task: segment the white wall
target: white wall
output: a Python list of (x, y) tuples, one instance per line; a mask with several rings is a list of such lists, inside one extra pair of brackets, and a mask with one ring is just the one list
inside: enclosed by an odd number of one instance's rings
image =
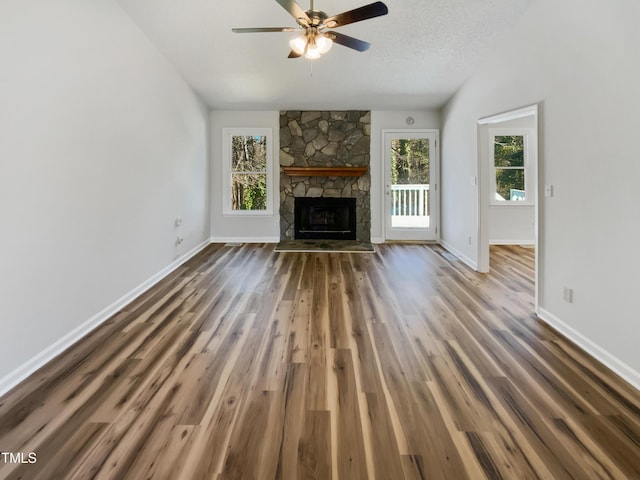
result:
[[(372, 111), (371, 136), (371, 163), (370, 167), (371, 181), (371, 237), (373, 242), (378, 243), (384, 241), (385, 235), (384, 230), (385, 222), (383, 217), (384, 213), (384, 159), (382, 131), (386, 129), (440, 129), (440, 116), (438, 112), (430, 111)], [(406, 121), (408, 117), (414, 118), (414, 123), (409, 126)]]
[[(443, 235), (445, 243), (477, 260), (476, 238), (468, 245), (467, 237), (476, 233), (476, 190), (467, 179), (476, 174), (478, 140), (476, 122), (480, 118), (540, 102), (540, 244), (540, 314), (639, 386), (640, 356), (637, 322), (639, 309), (637, 273), (640, 269), (640, 251), (637, 246), (640, 230), (638, 211), (640, 204), (640, 165), (636, 140), (640, 129), (640, 97), (636, 91), (640, 81), (640, 64), (637, 53), (640, 49), (640, 4), (635, 0), (586, 1), (580, 0), (537, 0), (509, 35), (504, 37), (443, 111), (442, 146)], [(574, 288), (574, 303), (563, 302), (564, 286)], [(544, 198), (541, 192), (545, 183), (555, 186), (554, 198)]]
[[(0, 328), (0, 391), (43, 360), (57, 342), (86, 325), (88, 321), (209, 238), (208, 208), (207, 111), (180, 77), (113, 0), (90, 2), (75, 0), (3, 0), (0, 18)], [(174, 243), (179, 233), (186, 239), (178, 248)], [(176, 230), (173, 220), (182, 216), (183, 225)]]
[(535, 233), (534, 229), (535, 223), (534, 214), (535, 207), (530, 205), (491, 205), (489, 208), (489, 242), (493, 245), (535, 245)]
[[(279, 111), (214, 111), (210, 113), (211, 163), (211, 236), (214, 242), (234, 241), (257, 242), (278, 242), (280, 237), (279, 224), (280, 185), (279, 180)], [(238, 216), (223, 215), (223, 182), (222, 131), (224, 127), (271, 128), (273, 133), (273, 180), (274, 210), (272, 215)]]

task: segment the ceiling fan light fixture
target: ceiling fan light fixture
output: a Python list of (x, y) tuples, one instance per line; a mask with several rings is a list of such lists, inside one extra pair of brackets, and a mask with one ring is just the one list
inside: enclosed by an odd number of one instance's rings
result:
[(296, 53), (300, 55), (304, 55), (307, 45), (307, 39), (305, 35), (300, 35), (290, 40), (289, 44), (292, 50)]
[(324, 35), (320, 34), (316, 38), (315, 42), (320, 52), (320, 54), (324, 54), (328, 52), (331, 48), (333, 44), (333, 41), (328, 37)]
[(321, 52), (317, 45), (310, 42), (307, 47), (306, 53), (305, 54), (305, 58), (312, 60), (320, 58), (321, 54)]
[(297, 31), (301, 33), (298, 37), (290, 39), (289, 44), (291, 48), (288, 58), (298, 58), (303, 56), (309, 59), (316, 59), (329, 51), (334, 43), (361, 52), (367, 51), (372, 44), (331, 30), (336, 28), (388, 14), (388, 7), (380, 0), (370, 4), (331, 16), (322, 11), (314, 9), (314, 0), (310, 0), (310, 9), (306, 11), (294, 0), (276, 0), (296, 21), (298, 27), (270, 27), (248, 28), (233, 28), (232, 32), (239, 33), (274, 32), (293, 32)]

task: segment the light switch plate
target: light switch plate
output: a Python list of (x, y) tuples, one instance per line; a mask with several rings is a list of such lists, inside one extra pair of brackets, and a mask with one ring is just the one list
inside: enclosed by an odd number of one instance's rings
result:
[(549, 198), (553, 197), (554, 189), (553, 185), (545, 185), (545, 197), (549, 197)]

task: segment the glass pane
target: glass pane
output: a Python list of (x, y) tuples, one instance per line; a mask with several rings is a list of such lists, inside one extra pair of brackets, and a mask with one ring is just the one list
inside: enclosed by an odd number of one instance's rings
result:
[(267, 188), (266, 190), (267, 179), (266, 174), (232, 174), (232, 210), (266, 210), (266, 196)]
[(429, 184), (429, 139), (393, 139), (391, 142), (392, 184), (396, 185), (419, 184)]
[(232, 136), (232, 170), (243, 172), (261, 172), (266, 171), (267, 159), (267, 136)]
[(524, 167), (524, 136), (520, 135), (515, 135), (513, 136), (494, 136), (494, 161), (496, 167)]
[(390, 195), (391, 209), (391, 225), (395, 228), (429, 228), (430, 196), (429, 184), (430, 180), (430, 145), (428, 139), (391, 139), (391, 190)]
[(525, 178), (524, 169), (496, 169), (496, 190), (495, 199), (499, 201), (505, 201), (509, 200), (514, 201), (522, 201), (526, 200), (525, 189)]

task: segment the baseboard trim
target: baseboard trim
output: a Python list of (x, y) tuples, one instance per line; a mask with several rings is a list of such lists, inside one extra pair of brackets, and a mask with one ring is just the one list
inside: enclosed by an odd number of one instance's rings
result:
[(594, 342), (573, 328), (545, 309), (539, 307), (538, 317), (550, 326), (559, 332), (596, 359), (601, 363), (618, 375), (635, 388), (640, 391), (640, 373)]
[(478, 271), (478, 264), (474, 261), (461, 252), (451, 245), (444, 241), (440, 241), (441, 246), (454, 255), (475, 271)]
[(535, 245), (535, 241), (531, 240), (490, 240), (489, 243), (491, 245), (531, 245), (531, 246)]
[(385, 239), (381, 237), (372, 237), (371, 239), (371, 243), (374, 244), (381, 244), (385, 243)]
[(53, 344), (5, 376), (0, 381), (0, 396), (4, 395), (32, 374), (76, 343), (115, 314), (125, 306), (148, 290), (184, 263), (201, 251), (211, 243), (207, 240), (176, 260), (159, 272), (123, 296), (65, 335)]
[(280, 243), (280, 237), (273, 237), (269, 236), (265, 237), (245, 237), (239, 236), (221, 237), (211, 237), (210, 242), (213, 243)]

